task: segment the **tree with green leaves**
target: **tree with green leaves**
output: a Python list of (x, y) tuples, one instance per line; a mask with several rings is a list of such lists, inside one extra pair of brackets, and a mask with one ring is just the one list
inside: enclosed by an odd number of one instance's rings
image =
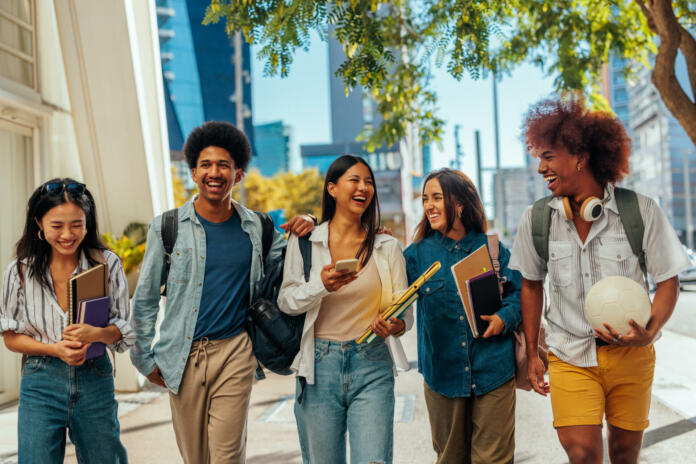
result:
[[(392, 0), (318, 0), (212, 0), (207, 9), (205, 23), (225, 20), (228, 35), (241, 31), (249, 43), (260, 45), (259, 56), (264, 59), (266, 74), (286, 76), (290, 71), (295, 50), (309, 47), (312, 30), (325, 40), (330, 32), (343, 46), (347, 58), (337, 71), (348, 91), (359, 85), (372, 94), (383, 120), (379, 127), (367, 127), (361, 135), (370, 147), (391, 145), (405, 136), (408, 124), (416, 124), (422, 143), (441, 140), (444, 123), (437, 115), (437, 98), (430, 84), (432, 66), (445, 65), (452, 76), (460, 80), (467, 73), (475, 79), (487, 72), (499, 76), (512, 71), (521, 62), (531, 62), (555, 76), (555, 91), (580, 91), (588, 95), (595, 105), (607, 105), (599, 95), (601, 70), (613, 54), (631, 63), (626, 72), (628, 77), (640, 66), (649, 66), (654, 55), (652, 81), (666, 105), (696, 145), (696, 41), (693, 34), (696, 26), (696, 3), (692, 0)], [(679, 85), (674, 70), (678, 50), (686, 57), (691, 96)]]

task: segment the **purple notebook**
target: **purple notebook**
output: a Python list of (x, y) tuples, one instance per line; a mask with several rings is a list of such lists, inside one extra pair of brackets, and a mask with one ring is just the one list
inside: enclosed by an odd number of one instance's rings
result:
[[(91, 325), (95, 327), (106, 327), (109, 320), (110, 298), (109, 296), (89, 299), (79, 301), (76, 320), (77, 323), (82, 323)], [(88, 360), (105, 354), (105, 345), (100, 342), (94, 342), (87, 350), (85, 359)]]

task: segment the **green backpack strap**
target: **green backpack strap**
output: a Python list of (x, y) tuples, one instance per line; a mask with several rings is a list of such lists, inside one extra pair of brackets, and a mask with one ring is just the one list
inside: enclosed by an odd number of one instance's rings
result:
[(645, 252), (642, 247), (644, 234), (644, 223), (640, 212), (637, 195), (634, 191), (619, 187), (615, 187), (614, 193), (620, 218), (633, 253), (638, 257), (640, 267), (647, 280), (647, 273)]
[(546, 272), (549, 255), (548, 247), (549, 232), (551, 221), (551, 209), (549, 203), (553, 197), (548, 196), (536, 201), (532, 208), (532, 237), (534, 246), (537, 253), (544, 263), (544, 269)]

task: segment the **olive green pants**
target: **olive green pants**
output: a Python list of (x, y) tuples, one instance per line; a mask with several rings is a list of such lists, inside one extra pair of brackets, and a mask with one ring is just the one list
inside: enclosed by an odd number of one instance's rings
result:
[(450, 398), (437, 394), (425, 383), (424, 390), (431, 428), (433, 447), (437, 455), (437, 464), (505, 464), (514, 462), (515, 392), (514, 378), (492, 391), (480, 396)]

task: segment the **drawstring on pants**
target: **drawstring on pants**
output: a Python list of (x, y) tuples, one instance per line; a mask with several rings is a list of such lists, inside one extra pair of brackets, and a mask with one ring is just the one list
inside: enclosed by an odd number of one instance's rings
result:
[(206, 386), (207, 372), (207, 363), (208, 359), (207, 346), (209, 341), (207, 337), (202, 337), (199, 341), (199, 343), (196, 349), (196, 360), (194, 366), (197, 367), (199, 366), (200, 353), (203, 352), (204, 356), (203, 377), (202, 386)]

